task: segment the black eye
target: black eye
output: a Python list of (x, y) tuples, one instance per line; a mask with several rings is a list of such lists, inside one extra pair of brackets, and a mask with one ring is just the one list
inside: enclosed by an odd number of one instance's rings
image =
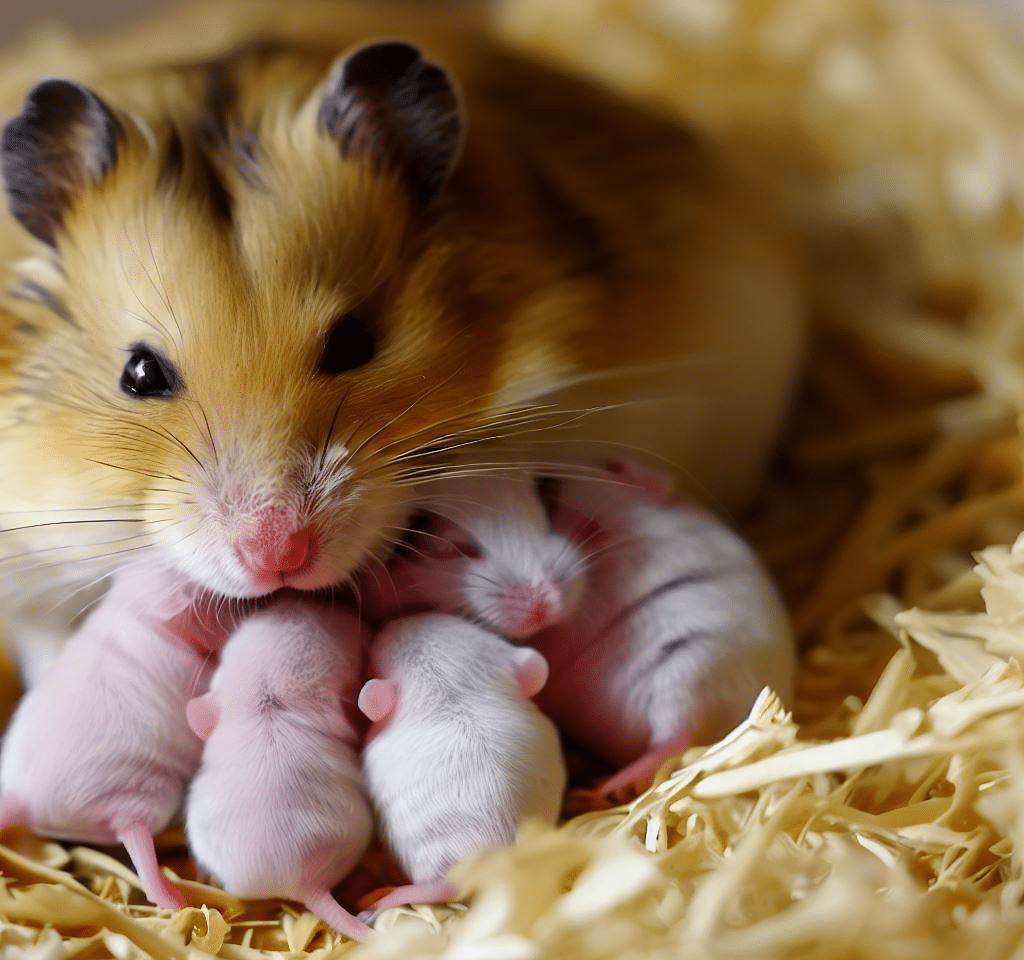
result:
[(373, 358), (375, 350), (373, 335), (367, 326), (357, 315), (349, 313), (342, 316), (335, 323), (328, 336), (320, 362), (320, 372), (331, 375), (355, 369), (364, 365)]
[(130, 355), (121, 375), (120, 384), (122, 391), (132, 397), (147, 398), (170, 398), (178, 391), (179, 379), (169, 362), (144, 345), (136, 345), (131, 348)]

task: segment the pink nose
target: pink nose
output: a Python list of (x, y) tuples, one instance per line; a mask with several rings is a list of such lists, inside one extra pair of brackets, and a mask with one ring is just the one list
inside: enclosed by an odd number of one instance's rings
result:
[(503, 626), (508, 635), (521, 639), (528, 637), (549, 624), (557, 617), (561, 607), (561, 597), (557, 589), (531, 586), (511, 588), (506, 595), (507, 623)]
[(523, 625), (525, 629), (533, 631), (541, 628), (547, 623), (552, 613), (552, 606), (546, 599), (538, 598), (530, 605), (525, 617)]
[(257, 519), (256, 528), (253, 534), (237, 542), (236, 549), (241, 561), (251, 573), (288, 573), (297, 571), (311, 563), (315, 555), (315, 540), (313, 528), (309, 526), (298, 527), (297, 522), (290, 514), (278, 508), (271, 507), (261, 512)]

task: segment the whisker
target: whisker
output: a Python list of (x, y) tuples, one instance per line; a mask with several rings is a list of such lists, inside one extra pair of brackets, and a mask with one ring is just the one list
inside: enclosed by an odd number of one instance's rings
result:
[(362, 441), (351, 454), (351, 458), (356, 458), (362, 450), (394, 422), (399, 421), (411, 412), (418, 404), (446, 386), (464, 370), (466, 364), (462, 364), (447, 377), (430, 387), (420, 395), (400, 413), (383, 424), (378, 430)]
[(126, 466), (109, 463), (109, 462), (86, 458), (86, 462), (102, 465), (110, 468), (153, 478), (154, 479), (163, 479), (172, 480), (184, 484), (186, 482), (183, 478), (170, 474), (162, 474), (131, 468)]

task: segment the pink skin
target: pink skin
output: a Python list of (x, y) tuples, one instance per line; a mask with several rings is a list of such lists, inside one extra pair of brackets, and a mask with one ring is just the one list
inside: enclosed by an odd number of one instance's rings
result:
[(480, 627), (448, 615), (426, 614), (393, 620), (381, 631), (372, 648), (373, 669), (379, 676), (364, 683), (357, 705), (373, 723), (363, 753), (364, 770), (387, 844), (413, 881), (388, 893), (374, 905), (379, 909), (411, 903), (450, 902), (457, 892), (446, 876), (450, 867), (466, 856), (513, 840), (517, 826), (527, 817), (555, 823), (565, 785), (565, 770), (556, 729), (529, 701), (545, 684), (548, 672), (546, 660), (531, 648), (517, 648)]
[(237, 538), (234, 543), (235, 554), (255, 588), (261, 592), (274, 590), (287, 584), (288, 578), (297, 577), (315, 563), (317, 554), (317, 537), (313, 527), (302, 523), (295, 515), (281, 504), (271, 504), (257, 513), (251, 530)]
[(720, 523), (693, 507), (669, 502), (665, 493), (670, 481), (634, 464), (609, 465), (609, 479), (562, 481), (554, 527), (577, 539), (589, 554), (587, 590), (575, 616), (538, 634), (530, 641), (550, 662), (551, 679), (537, 701), (564, 733), (621, 770), (602, 784), (603, 793), (619, 801), (648, 785), (661, 764), (695, 744), (713, 742), (742, 720), (762, 686), (769, 685), (785, 698), (790, 694), (795, 667), (793, 643), (784, 608), (767, 576), (746, 544)]
[(209, 692), (190, 701), (183, 713), (197, 735), (205, 740), (201, 770), (194, 780), (186, 803), (186, 832), (195, 860), (231, 893), (246, 898), (280, 897), (299, 901), (339, 932), (363, 941), (370, 929), (338, 904), (329, 891), (348, 874), (364, 853), (372, 835), (372, 816), (359, 768), (359, 733), (352, 720), (368, 637), (360, 621), (351, 613), (288, 597), (249, 617), (227, 642)]
[(674, 497), (676, 491), (674, 478), (669, 474), (632, 461), (612, 460), (605, 463), (605, 468), (609, 474), (621, 483), (629, 487), (653, 503), (666, 504)]
[(567, 536), (553, 532), (531, 476), (520, 472), (497, 476), (460, 478), (435, 482), (422, 489), (423, 504), (430, 509), (425, 529), (419, 530), (407, 546), (407, 554), (394, 561), (385, 572), (369, 570), (360, 586), (363, 610), (376, 621), (428, 610), (464, 615), (507, 637), (522, 640), (572, 614), (582, 593), (580, 552)]
[(185, 901), (159, 870), (152, 835), (165, 827), (179, 807), (188, 783), (199, 764), (201, 744), (185, 723), (185, 703), (208, 684), (212, 658), (233, 624), (219, 625), (191, 586), (157, 563), (137, 560), (117, 573), (107, 594), (62, 651), (50, 670), (23, 698), (6, 733), (0, 765), (0, 826), (21, 825), (41, 834), (99, 844), (122, 843), (132, 859), (147, 897), (163, 909), (184, 907)]

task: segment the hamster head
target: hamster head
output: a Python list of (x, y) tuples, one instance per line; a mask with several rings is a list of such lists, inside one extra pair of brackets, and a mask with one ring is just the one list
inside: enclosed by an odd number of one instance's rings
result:
[(456, 520), (428, 513), (422, 521), (416, 545), (426, 564), (457, 565), (456, 589), (464, 612), (493, 630), (511, 639), (523, 639), (572, 615), (583, 595), (584, 561), (578, 546), (569, 538), (551, 530), (546, 508), (529, 477), (502, 476), (436, 483), (433, 498)]
[(516, 669), (522, 652), (495, 634), (462, 618), (445, 614), (428, 613), (401, 617), (388, 622), (376, 635), (370, 647), (370, 665), (373, 676), (390, 679), (400, 686), (400, 698), (411, 696), (414, 701), (424, 696), (430, 699), (443, 696), (445, 690), (456, 690), (461, 695), (473, 692), (484, 694), (488, 691), (514, 693)]
[[(449, 224), (462, 141), (461, 111), (453, 80), (405, 43), (375, 43), (342, 57), (279, 45), (252, 46), (207, 65), (150, 71), (99, 94), (67, 80), (46, 80), (29, 93), (23, 112), (4, 127), (1, 159), (11, 214), (37, 242), (9, 302), (18, 319), (18, 360), (1, 370), (11, 423), (0, 486), (32, 506), (123, 523), (111, 568), (134, 548), (154, 548), (188, 577), (220, 595), (252, 598), (285, 586), (311, 590), (342, 582), (364, 556), (385, 551), (384, 531), (404, 521), (410, 471), (434, 463), (439, 442), (494, 416), (501, 338), (481, 317), (478, 252)], [(80, 522), (62, 529), (64, 557), (110, 555), (110, 527)]]
[(296, 597), (286, 597), (247, 617), (235, 631), (221, 653), (221, 660), (210, 686), (227, 715), (246, 719), (268, 701), (276, 701), (279, 708), (304, 710), (310, 714), (327, 714), (334, 699), (351, 695), (363, 668), (363, 651), (367, 638), (362, 625), (355, 616), (342, 609), (334, 609)]
[(432, 540), (431, 555), (440, 559), (461, 558), (458, 589), (465, 613), (504, 636), (514, 639), (525, 639), (544, 628), (560, 622), (574, 613), (583, 593), (583, 560), (578, 548), (569, 538), (557, 533), (542, 533), (511, 527), (488, 539), (486, 547), (482, 547), (456, 525), (442, 519), (436, 525), (438, 539)]

